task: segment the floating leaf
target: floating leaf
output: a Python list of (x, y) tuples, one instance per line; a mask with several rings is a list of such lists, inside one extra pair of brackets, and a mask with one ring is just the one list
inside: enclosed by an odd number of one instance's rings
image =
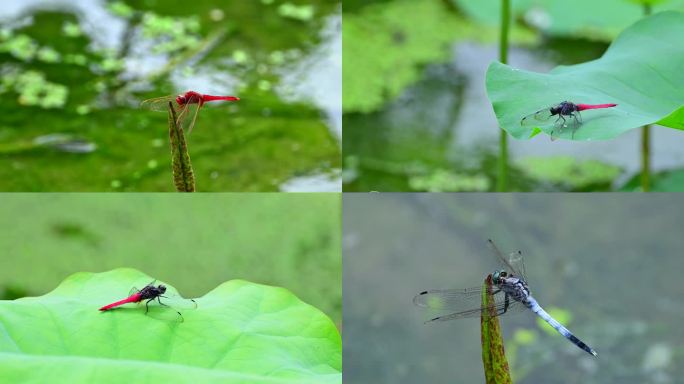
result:
[(169, 101), (169, 114), (168, 118), (170, 142), (172, 158), (172, 168), (174, 184), (178, 192), (195, 192), (195, 184), (194, 173), (190, 159), (187, 144), (181, 124), (177, 124), (177, 116), (173, 104)]
[[(652, 182), (651, 191), (656, 192), (684, 192), (684, 169), (675, 169), (673, 170), (668, 170), (657, 173), (652, 176)], [(626, 183), (620, 190), (623, 191), (641, 191), (641, 175), (637, 174)]]
[(112, 383), (188, 382), (199, 383), (342, 383), (340, 334), (330, 319), (317, 309), (301, 301), (287, 290), (238, 280), (226, 282), (197, 300), (198, 309), (184, 311), (182, 323), (167, 322), (145, 315), (144, 308), (134, 306), (106, 312), (97, 311), (99, 307), (121, 298), (134, 286), (143, 286), (151, 281), (151, 277), (132, 269), (119, 269), (103, 273), (78, 273), (69, 277), (53, 291), (43, 296), (0, 302), (0, 377), (6, 382), (78, 383), (83, 382)]
[(492, 276), (488, 275), (483, 284), (482, 297), (482, 306), (489, 309), (487, 311), (483, 311), (481, 317), (481, 330), (482, 356), (486, 381), (487, 384), (508, 384), (512, 383), (509, 371), (508, 363), (506, 359), (501, 331), (498, 319), (495, 309), (495, 300), (492, 294)]
[(527, 174), (536, 180), (542, 182), (550, 182), (568, 188), (575, 190), (595, 190), (599, 188), (608, 189), (614, 180), (620, 175), (622, 171), (620, 167), (608, 164), (595, 160), (588, 160), (582, 161), (569, 156), (557, 156), (553, 157), (525, 157), (516, 162), (524, 169)]
[(476, 191), (484, 191), (488, 190), (490, 186), (489, 179), (482, 175), (471, 175), (463, 173), (458, 173), (444, 169), (437, 169), (426, 175), (417, 175), (409, 177), (409, 186), (414, 190), (421, 190), (431, 192), (439, 192)]
[[(684, 129), (684, 74), (684, 45), (680, 43), (684, 32), (684, 12), (664, 12), (641, 20), (623, 32), (600, 59), (578, 65), (557, 67), (547, 75), (524, 71), (496, 62), (492, 63), (487, 72), (486, 87), (500, 126), (517, 139), (531, 138), (540, 131), (567, 139), (582, 140), (600, 140), (611, 139), (629, 130), (649, 124), (658, 124), (678, 129)], [(560, 130), (551, 123), (536, 127), (521, 126), (521, 117), (565, 100), (587, 104), (618, 103), (615, 108), (582, 111), (583, 124), (575, 129), (568, 128)]]

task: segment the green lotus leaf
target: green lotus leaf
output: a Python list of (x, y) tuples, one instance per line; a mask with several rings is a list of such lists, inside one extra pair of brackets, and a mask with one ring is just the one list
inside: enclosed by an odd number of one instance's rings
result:
[[(286, 289), (267, 286), (236, 280), (224, 283), (197, 300), (197, 309), (183, 310), (183, 322), (174, 322), (146, 315), (144, 305), (128, 304), (115, 310), (100, 312), (99, 307), (125, 297), (132, 286), (141, 287), (152, 281), (151, 277), (132, 269), (118, 269), (103, 273), (77, 273), (66, 279), (53, 291), (43, 296), (0, 302), (0, 376), (3, 382), (70, 383), (140, 383), (144, 382), (205, 383), (341, 383), (341, 338), (332, 321), (320, 311), (301, 301)], [(150, 303), (150, 312), (166, 310), (157, 304)], [(168, 292), (173, 294), (175, 290), (168, 286)]]
[[(611, 45), (605, 54), (599, 59), (578, 65), (557, 67), (547, 74), (524, 71), (496, 62), (491, 64), (487, 72), (486, 87), (500, 126), (514, 137), (520, 139), (529, 138), (542, 131), (555, 137), (578, 140), (602, 140), (611, 139), (629, 130), (649, 124), (656, 124), (677, 129), (684, 129), (684, 47), (680, 40), (684, 33), (684, 13), (668, 11), (645, 18), (625, 30)], [(554, 126), (554, 118), (537, 126), (522, 126), (521, 119), (525, 116), (565, 100), (587, 104), (617, 103), (618, 107), (583, 111), (581, 115), (583, 123), (577, 127), (566, 127)]]

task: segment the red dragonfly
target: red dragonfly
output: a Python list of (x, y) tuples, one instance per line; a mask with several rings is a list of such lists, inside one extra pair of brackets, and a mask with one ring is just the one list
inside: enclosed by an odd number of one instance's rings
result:
[(569, 101), (564, 101), (556, 105), (535, 112), (526, 116), (521, 119), (521, 125), (537, 125), (541, 122), (546, 122), (553, 116), (558, 116), (553, 124), (561, 129), (567, 126), (567, 119), (572, 119), (571, 122), (573, 129), (572, 135), (574, 136), (575, 129), (583, 123), (579, 112), (584, 110), (610, 108), (618, 105), (616, 104), (597, 104), (593, 105), (589, 104), (576, 104)]
[(181, 125), (190, 134), (194, 126), (201, 108), (206, 102), (215, 101), (236, 101), (241, 100), (237, 97), (231, 96), (218, 96), (202, 94), (194, 91), (189, 91), (175, 96), (172, 95), (149, 99), (142, 101), (140, 107), (156, 111), (168, 111), (168, 102), (175, 102), (180, 109), (177, 113), (177, 124)]
[[(183, 323), (184, 319), (178, 308), (191, 309), (197, 308), (197, 303), (192, 299), (183, 299), (175, 295), (165, 296), (166, 290), (166, 286), (162, 284), (155, 286), (156, 279), (142, 289), (132, 288), (127, 298), (115, 302), (99, 308), (100, 312), (110, 310), (128, 303), (139, 303), (146, 300), (145, 305), (146, 309), (145, 314), (154, 313), (153, 317), (159, 318), (165, 320), (171, 320)], [(160, 304), (160, 306), (165, 307), (161, 311), (153, 309), (153, 312), (150, 312), (149, 303), (155, 300)], [(166, 304), (161, 302), (160, 298), (170, 299), (172, 305)]]

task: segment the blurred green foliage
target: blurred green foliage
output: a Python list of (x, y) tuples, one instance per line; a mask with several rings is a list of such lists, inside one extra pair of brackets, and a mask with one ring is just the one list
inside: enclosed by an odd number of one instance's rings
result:
[(264, 284), (286, 287), (303, 300), (322, 310), (339, 325), (341, 321), (341, 289), (340, 196), (331, 194), (194, 194), (191, 198), (173, 194), (40, 194), (4, 194), (0, 206), (0, 225), (5, 229), (0, 237), (0, 294), (7, 298), (15, 298), (14, 292), (25, 292), (29, 295), (40, 295), (50, 290), (68, 275), (81, 271), (104, 271), (119, 267), (132, 267), (173, 284), (185, 297), (199, 297), (226, 280), (243, 279)]
[(610, 190), (612, 181), (622, 173), (622, 170), (618, 167), (595, 160), (589, 160), (581, 161), (569, 156), (558, 156), (554, 157), (527, 157), (517, 160), (517, 164), (524, 168), (530, 177), (541, 183), (549, 183), (562, 190), (583, 191), (589, 191)]
[[(348, 112), (357, 112), (366, 113), (376, 110), (389, 100), (393, 99), (407, 86), (418, 80), (421, 75), (421, 65), (447, 60), (451, 55), (450, 44), (455, 41), (467, 39), (491, 42), (496, 40), (496, 29), (486, 28), (472, 23), (451, 10), (441, 0), (428, 0), (420, 1), (398, 0), (391, 2), (382, 2), (366, 6), (358, 13), (345, 13), (343, 28), (343, 80), (343, 111)], [(532, 35), (516, 29), (512, 38), (519, 42), (532, 40)]]
[[(674, 169), (656, 173), (652, 177), (652, 183), (651, 190), (655, 192), (679, 192), (684, 191), (684, 169)], [(640, 191), (641, 189), (639, 175), (636, 175), (627, 182), (621, 189), (621, 191)]]

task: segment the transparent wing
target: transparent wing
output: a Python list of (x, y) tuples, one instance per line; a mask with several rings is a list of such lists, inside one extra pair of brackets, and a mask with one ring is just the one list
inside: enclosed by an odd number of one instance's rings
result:
[(520, 251), (515, 252), (511, 253), (508, 257), (505, 257), (492, 240), (488, 238), (488, 247), (490, 250), (496, 257), (500, 264), (513, 274), (523, 278), (526, 281), (524, 262), (522, 254)]
[[(191, 121), (187, 124), (188, 125), (183, 127), (184, 131), (189, 135), (192, 131), (196, 122), (201, 106), (199, 103), (195, 103), (192, 107), (188, 106), (189, 111), (188, 116), (192, 115), (193, 116)], [(186, 120), (186, 122), (188, 121), (190, 120)], [(192, 110), (189, 109), (192, 108)]]
[(164, 304), (177, 309), (193, 310), (197, 308), (197, 302), (193, 299), (188, 299), (184, 298), (179, 295), (172, 293), (167, 293), (163, 294), (160, 298), (163, 304)]
[(523, 255), (521, 251), (517, 251), (509, 254), (509, 264), (513, 266), (517, 271), (518, 275), (523, 278), (523, 280), (527, 281), (526, 269), (525, 268)]
[(175, 100), (177, 96), (173, 95), (169, 95), (145, 100), (140, 103), (140, 108), (147, 109), (155, 111), (168, 111), (168, 102), (171, 101), (176, 105)]
[(135, 287), (136, 286), (132, 287), (129, 291), (128, 295), (129, 297), (135, 293), (140, 292), (140, 290)]
[[(133, 294), (142, 291), (135, 286), (133, 286), (129, 291), (128, 296), (134, 295)], [(154, 285), (155, 281), (156, 283), (156, 278), (149, 283), (144, 286), (143, 287), (143, 288), (147, 286)]]
[(169, 322), (180, 323), (185, 321), (185, 315), (198, 307), (195, 300), (191, 299), (186, 299), (176, 294), (167, 292), (163, 295), (156, 298), (148, 303), (142, 302), (139, 304), (145, 306), (146, 315), (155, 319)]
[(462, 289), (437, 289), (422, 291), (413, 298), (413, 303), (420, 307), (441, 310), (463, 311), (471, 309), (477, 306), (478, 300), (481, 300), (482, 286)]
[[(453, 313), (433, 318), (427, 322), (440, 321), (445, 321), (462, 318), (479, 317), (486, 308), (483, 308), (481, 303), (482, 287), (474, 287), (463, 289), (431, 290), (421, 292), (413, 298), (413, 303), (418, 306), (435, 310), (456, 311)], [(527, 307), (511, 298), (507, 302), (504, 292), (499, 292), (494, 295), (495, 302), (494, 309), (497, 316), (506, 313), (515, 313), (523, 310)]]
[(179, 126), (181, 126), (185, 133), (189, 134), (193, 127), (199, 111), (199, 103), (188, 103), (181, 107), (177, 111), (177, 119), (176, 121)]
[(545, 122), (549, 120), (553, 116), (551, 112), (551, 108), (546, 108), (533, 113), (526, 116), (521, 119), (521, 125), (525, 126), (530, 125), (537, 125), (541, 122)]

